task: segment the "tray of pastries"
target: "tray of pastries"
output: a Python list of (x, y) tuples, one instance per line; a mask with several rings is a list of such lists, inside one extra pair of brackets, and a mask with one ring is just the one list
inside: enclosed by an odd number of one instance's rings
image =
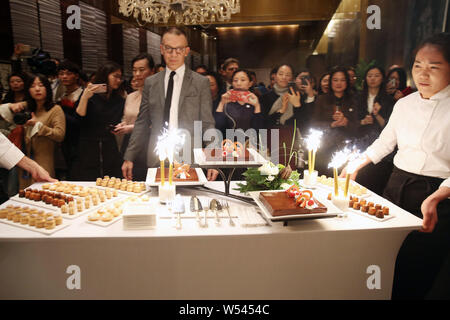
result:
[(35, 208), (31, 208), (27, 206), (18, 206), (10, 204), (0, 208), (0, 222), (6, 224), (32, 231), (48, 235), (50, 235), (68, 226), (70, 224), (62, 219), (62, 215), (58, 213), (46, 211)]
[[(371, 195), (371, 191), (370, 191), (365, 187), (360, 185), (356, 182), (352, 180), (350, 180), (349, 188), (348, 190), (350, 195), (361, 198), (366, 198), (370, 196)], [(333, 190), (334, 188), (334, 179), (331, 177), (327, 177), (323, 175), (317, 178), (317, 184), (323, 188), (327, 190)], [(343, 193), (345, 186), (345, 179), (343, 178), (339, 178), (338, 182), (339, 186), (339, 188)]]
[(96, 179), (96, 186), (103, 189), (108, 190), (115, 190), (121, 194), (130, 195), (141, 195), (151, 191), (144, 182), (140, 182), (123, 179), (113, 177), (105, 176), (102, 178), (100, 177)]
[(311, 219), (335, 217), (338, 214), (342, 212), (336, 208), (330, 208), (323, 204), (314, 194), (311, 190), (305, 189), (301, 189), (293, 184), (288, 190), (260, 191), (249, 192), (250, 195), (257, 204), (268, 219), (272, 221), (279, 221), (303, 219)]
[(391, 219), (395, 217), (391, 212), (390, 208), (386, 206), (383, 206), (380, 204), (356, 197), (350, 196), (349, 207), (350, 212), (352, 212), (366, 217), (378, 221), (385, 221)]
[(118, 197), (118, 193), (107, 190), (102, 190), (95, 188), (87, 188), (81, 187), (81, 189), (72, 193), (67, 189), (54, 189), (60, 191), (62, 193), (49, 191), (49, 185), (44, 184), (40, 187), (43, 189), (33, 189), (29, 188), (24, 190), (20, 190), (18, 194), (10, 199), (13, 201), (37, 207), (50, 211), (58, 212), (62, 214), (64, 218), (70, 219), (74, 219), (109, 202)]
[(140, 196), (130, 196), (125, 198), (115, 199), (114, 201), (95, 210), (91, 211), (87, 217), (87, 223), (103, 227), (107, 227), (116, 222), (122, 219), (123, 207), (125, 203), (130, 202), (135, 202), (146, 203), (150, 201), (149, 195), (142, 195)]

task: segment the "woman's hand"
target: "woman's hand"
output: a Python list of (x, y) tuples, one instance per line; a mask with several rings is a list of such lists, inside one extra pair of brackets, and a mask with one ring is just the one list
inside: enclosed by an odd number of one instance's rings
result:
[(381, 110), (381, 105), (377, 102), (375, 102), (373, 106), (373, 112), (372, 112), (374, 116), (377, 116), (378, 115), (380, 110)]
[(423, 215), (423, 224), (421, 230), (423, 232), (429, 233), (433, 231), (436, 224), (438, 220), (437, 211), (437, 206), (439, 202), (431, 195), (430, 196), (426, 198), (423, 202), (421, 206), (421, 210)]
[(300, 85), (301, 90), (306, 93), (308, 97), (312, 97), (315, 96), (314, 90), (309, 79), (305, 78), (307, 85)]
[(96, 91), (100, 86), (100, 84), (95, 84), (89, 83), (88, 85), (83, 92), (81, 99), (85, 99), (89, 100), (96, 92)]
[(333, 114), (333, 120), (336, 120), (332, 122), (331, 127), (338, 127), (347, 126), (348, 122), (348, 120), (344, 115), (342, 112), (338, 111)]
[(404, 97), (404, 95), (401, 91), (397, 90), (396, 90), (394, 95), (394, 99), (397, 100), (398, 100), (403, 97)]
[(289, 95), (290, 94), (286, 93), (282, 96), (282, 107), (278, 112), (283, 114), (286, 112), (288, 105), (289, 99)]
[(31, 115), (32, 116), (30, 120), (28, 120), (25, 124), (25, 126), (29, 126), (31, 127), (33, 126), (38, 122), (34, 112), (32, 112)]
[(366, 125), (373, 124), (373, 117), (370, 115), (366, 115), (364, 119), (362, 119), (360, 123), (362, 124), (360, 125)]
[(255, 108), (254, 113), (260, 113), (261, 111), (261, 109), (258, 97), (253, 93), (250, 93), (249, 97), (248, 95), (248, 103), (252, 104), (254, 107)]
[(290, 94), (289, 92), (287, 93), (288, 99), (289, 102), (295, 107), (301, 107), (300, 97), (300, 93), (299, 91), (295, 91), (292, 87), (289, 88)]
[(121, 123), (115, 126), (115, 128), (113, 132), (113, 134), (128, 134), (132, 132), (134, 128), (134, 125), (132, 124), (128, 125), (124, 122)]

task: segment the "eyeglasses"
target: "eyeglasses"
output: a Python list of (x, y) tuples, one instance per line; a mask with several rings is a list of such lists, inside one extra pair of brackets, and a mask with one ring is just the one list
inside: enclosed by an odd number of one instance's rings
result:
[(164, 50), (165, 51), (170, 54), (171, 54), (174, 50), (176, 54), (180, 54), (183, 53), (186, 48), (187, 47), (181, 47), (175, 48), (165, 45), (163, 46)]

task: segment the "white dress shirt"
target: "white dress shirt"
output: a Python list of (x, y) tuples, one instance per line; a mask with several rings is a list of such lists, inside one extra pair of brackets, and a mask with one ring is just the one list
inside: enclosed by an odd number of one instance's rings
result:
[(178, 129), (178, 112), (180, 97), (181, 90), (184, 76), (185, 72), (185, 63), (182, 66), (175, 70), (171, 70), (166, 66), (165, 81), (165, 97), (167, 94), (167, 89), (171, 71), (176, 71), (176, 75), (174, 77), (174, 83), (172, 96), (170, 112), (169, 119), (169, 129)]
[(0, 166), (1, 168), (5, 168), (9, 170), (15, 166), (24, 156), (24, 154), (6, 137), (2, 134), (0, 134)]
[(399, 147), (394, 159), (394, 165), (400, 169), (415, 174), (445, 179), (441, 186), (450, 187), (450, 85), (428, 99), (423, 99), (418, 91), (399, 100), (395, 105), (389, 121), (377, 140), (366, 151), (367, 156), (376, 164), (383, 158), (394, 150), (395, 146)]

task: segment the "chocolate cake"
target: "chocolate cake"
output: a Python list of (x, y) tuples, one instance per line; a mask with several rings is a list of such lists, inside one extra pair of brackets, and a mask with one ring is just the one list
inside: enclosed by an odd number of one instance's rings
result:
[[(207, 161), (254, 161), (254, 157), (249, 153), (248, 149), (245, 149), (244, 153), (245, 154), (238, 157), (233, 157), (232, 153), (228, 153), (227, 156), (223, 156), (223, 152), (223, 150), (221, 149), (203, 149), (203, 153), (205, 154), (206, 160)], [(218, 154), (222, 155), (222, 156), (216, 156), (216, 154)]]
[[(174, 176), (172, 181), (176, 182), (189, 181), (199, 181), (199, 179), (196, 171), (195, 168), (190, 168), (188, 172), (188, 174), (191, 176), (184, 179), (182, 179), (175, 177)], [(157, 168), (156, 176), (155, 178), (155, 182), (160, 182), (161, 180), (161, 173), (160, 168)], [(170, 168), (165, 168), (165, 181), (168, 181), (169, 169)]]
[(262, 192), (259, 194), (259, 198), (264, 205), (268, 211), (273, 217), (289, 215), (306, 214), (319, 213), (323, 213), (327, 212), (327, 208), (321, 203), (314, 198), (314, 200), (318, 207), (311, 209), (303, 208), (299, 207), (293, 199), (288, 197), (287, 192)]

